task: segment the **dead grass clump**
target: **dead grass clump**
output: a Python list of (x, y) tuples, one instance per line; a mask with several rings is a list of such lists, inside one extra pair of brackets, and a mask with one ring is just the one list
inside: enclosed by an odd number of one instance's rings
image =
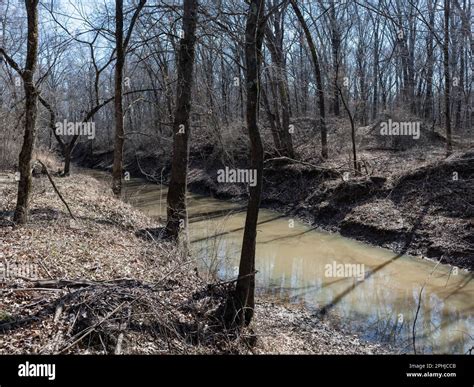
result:
[[(56, 155), (50, 151), (43, 148), (38, 148), (34, 150), (32, 158), (33, 162), (36, 160), (40, 160), (48, 169), (52, 173), (59, 173), (62, 169), (62, 163)], [(37, 167), (41, 169), (41, 165)]]

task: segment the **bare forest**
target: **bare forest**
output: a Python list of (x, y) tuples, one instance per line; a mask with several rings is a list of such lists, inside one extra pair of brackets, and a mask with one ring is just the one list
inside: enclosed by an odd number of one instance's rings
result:
[(472, 0), (0, 0), (0, 354), (471, 354), (474, 348), (474, 232), (474, 81)]

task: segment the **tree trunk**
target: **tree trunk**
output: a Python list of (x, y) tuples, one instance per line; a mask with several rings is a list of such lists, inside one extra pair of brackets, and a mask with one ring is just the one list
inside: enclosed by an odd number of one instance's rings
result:
[(123, 29), (124, 23), (123, 0), (116, 0), (115, 17), (116, 15), (115, 26), (116, 58), (115, 79), (115, 92), (114, 109), (115, 127), (114, 150), (114, 156), (112, 176), (112, 188), (113, 192), (116, 196), (120, 196), (122, 185), (123, 163), (124, 133), (123, 91), (123, 71), (125, 63), (125, 56), (134, 26), (138, 17), (147, 0), (141, 0), (137, 6), (131, 20), (125, 39)]
[(19, 165), (20, 179), (18, 187), (17, 201), (13, 219), (15, 223), (24, 224), (28, 221), (28, 204), (31, 191), (32, 178), (31, 173), (31, 163), (36, 131), (37, 105), (38, 95), (34, 81), (34, 75), (37, 66), (38, 48), (38, 0), (26, 0), (27, 22), (28, 26), (27, 39), (27, 52), (25, 69), (22, 75), (25, 95), (25, 129), (23, 143), (19, 158)]
[(167, 223), (166, 227), (167, 235), (174, 239), (177, 239), (181, 228), (187, 229), (186, 190), (187, 184), (188, 152), (188, 142), (190, 134), (190, 125), (189, 121), (191, 105), (190, 103), (193, 78), (193, 71), (195, 52), (195, 35), (197, 19), (197, 0), (184, 0), (184, 12), (183, 25), (184, 37), (180, 40), (180, 45), (178, 63), (178, 78), (176, 108), (173, 127), (174, 138), (171, 176), (167, 199)]
[(249, 324), (253, 316), (254, 308), (255, 278), (255, 267), (256, 231), (262, 189), (263, 175), (263, 147), (257, 121), (259, 104), (260, 70), (262, 58), (261, 50), (263, 41), (265, 0), (251, 0), (247, 19), (245, 48), (246, 64), (247, 106), (247, 124), (250, 141), (250, 168), (257, 171), (257, 183), (254, 187), (250, 187), (250, 194), (247, 211), (239, 270), (239, 275), (236, 287), (235, 298), (235, 307), (238, 312), (236, 320), (240, 323)]
[(429, 119), (434, 120), (433, 111), (433, 86), (434, 64), (434, 55), (433, 33), (435, 25), (435, 15), (434, 8), (436, 5), (436, 1), (433, 6), (433, 0), (428, 0), (429, 26), (429, 31), (426, 39), (427, 47), (427, 70), (426, 83), (427, 81), (426, 90), (426, 97), (424, 109), (424, 114), (425, 118)]
[(267, 93), (264, 87), (262, 87), (260, 91), (261, 91), (261, 95), (263, 102), (267, 115), (274, 144), (277, 149), (280, 149), (281, 147), (280, 139), (276, 123), (276, 118), (274, 113), (272, 113), (270, 105), (268, 98)]
[(63, 150), (65, 161), (64, 160), (64, 165), (63, 176), (69, 176), (70, 172), (71, 154), (71, 149), (70, 144), (65, 144)]
[(286, 67), (283, 50), (283, 32), (280, 24), (283, 20), (282, 12), (278, 12), (274, 21), (274, 34), (268, 26), (266, 30), (266, 34), (274, 70), (273, 74), (276, 88), (278, 92), (279, 100), (281, 107), (281, 124), (278, 124), (281, 149), (276, 143), (275, 145), (279, 154), (287, 157), (294, 158), (294, 149), (291, 135), (289, 131), (290, 127), (290, 109), (288, 88), (288, 84), (286, 76)]
[(446, 155), (449, 156), (452, 152), (451, 124), (450, 109), (451, 100), (450, 95), (450, 91), (451, 81), (449, 65), (449, 30), (450, 8), (450, 0), (444, 0), (444, 37), (443, 56), (444, 60), (445, 96), (444, 100), (445, 104), (445, 116), (446, 138)]
[(373, 70), (372, 79), (373, 87), (372, 110), (372, 120), (376, 119), (378, 112), (378, 101), (379, 97), (378, 96), (379, 74), (379, 19), (376, 19), (375, 23), (374, 34), (374, 53)]
[(459, 81), (458, 87), (457, 85), (456, 90), (456, 98), (457, 102), (455, 120), (455, 128), (457, 132), (461, 127), (461, 118), (462, 104), (464, 93), (464, 69), (465, 65), (464, 58), (464, 46), (465, 40), (463, 35), (461, 36), (460, 55)]
[(115, 119), (114, 157), (112, 176), (112, 188), (113, 192), (116, 196), (120, 196), (121, 192), (122, 180), (123, 156), (124, 138), (123, 95), (123, 71), (125, 59), (123, 36), (123, 0), (116, 0), (116, 8), (115, 12), (116, 16), (115, 34), (116, 50), (115, 85), (114, 115)]
[(340, 116), (339, 92), (336, 85), (338, 84), (339, 55), (340, 45), (341, 41), (339, 29), (337, 23), (336, 12), (336, 8), (334, 0), (329, 1), (329, 16), (331, 28), (331, 49), (333, 65), (333, 99), (331, 109), (335, 116)]
[(290, 0), (295, 13), (305, 33), (306, 39), (310, 50), (313, 63), (318, 94), (318, 104), (320, 119), (321, 141), (322, 149), (321, 154), (324, 159), (328, 159), (327, 134), (325, 112), (324, 93), (321, 72), (319, 62), (315, 45), (308, 27), (302, 14), (296, 3), (296, 0)]

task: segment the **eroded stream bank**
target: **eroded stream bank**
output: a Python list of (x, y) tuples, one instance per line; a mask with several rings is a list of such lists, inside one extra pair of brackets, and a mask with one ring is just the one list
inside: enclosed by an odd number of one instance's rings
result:
[[(416, 347), (418, 352), (466, 353), (473, 345), (471, 337), (474, 330), (474, 285), (471, 273), (455, 270), (450, 266), (415, 257), (409, 257), (349, 239), (339, 235), (323, 232), (272, 210), (262, 209), (259, 218), (257, 249), (257, 283), (260, 295), (268, 295), (287, 302), (301, 304), (321, 318), (321, 310), (334, 322), (361, 334), (364, 339), (388, 342), (409, 352), (413, 351), (412, 332), (415, 317)], [(190, 221), (190, 238), (193, 252), (200, 261), (201, 272), (216, 272), (221, 279), (235, 278), (240, 252), (245, 212), (241, 204), (191, 194), (188, 201)], [(166, 210), (166, 188), (140, 179), (133, 179), (125, 185), (124, 199), (150, 216), (158, 219), (163, 218)], [(337, 272), (328, 275), (328, 268), (341, 266), (359, 270), (356, 274), (347, 277)], [(421, 307), (416, 317), (418, 302)], [(363, 270), (363, 280), (359, 275)]]
[[(456, 153), (446, 160), (441, 149), (434, 148), (422, 154), (405, 152), (371, 151), (364, 155), (370, 163), (369, 175), (355, 176), (350, 172), (346, 181), (342, 179), (344, 161), (339, 159), (319, 165), (310, 163), (277, 159), (266, 160), (265, 165), (262, 199), (262, 206), (299, 219), (308, 224), (377, 246), (381, 246), (402, 254), (420, 255), (472, 271), (474, 267), (474, 237), (472, 220), (474, 216), (474, 152), (470, 150)], [(190, 167), (188, 177), (188, 188), (192, 192), (221, 199), (242, 200), (245, 204), (248, 194), (244, 184), (218, 184), (217, 171), (223, 168), (222, 160), (214, 158), (211, 151), (194, 152), (190, 156)], [(152, 156), (139, 158), (134, 156), (125, 168), (134, 176), (143, 176), (156, 182), (167, 182), (169, 175), (169, 166), (165, 161)], [(106, 170), (111, 169), (111, 154), (97, 153), (80, 160), (84, 166)], [(246, 160), (234, 160), (235, 167), (245, 167)]]

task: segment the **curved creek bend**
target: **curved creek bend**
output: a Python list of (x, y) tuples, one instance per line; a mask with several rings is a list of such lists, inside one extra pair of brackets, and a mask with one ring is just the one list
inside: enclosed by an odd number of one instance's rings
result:
[[(260, 208), (257, 237), (256, 278), (258, 294), (290, 303), (299, 303), (315, 314), (324, 307), (329, 321), (334, 321), (365, 339), (393, 344), (402, 352), (413, 353), (412, 329), (422, 286), (421, 302), (416, 323), (416, 353), (466, 353), (474, 344), (474, 284), (471, 273), (459, 270), (456, 275), (452, 267), (416, 257), (401, 256), (389, 250), (372, 246), (334, 234), (319, 231), (274, 211)], [(192, 194), (188, 194), (189, 236), (191, 249), (201, 273), (215, 272), (221, 280), (232, 280), (237, 276), (245, 217), (245, 204), (229, 202)], [(163, 221), (166, 217), (166, 187), (136, 179), (132, 179), (124, 184), (123, 199), (150, 216)], [(341, 265), (360, 268), (364, 265), (365, 275), (361, 278), (358, 272), (353, 272), (351, 277), (336, 276)], [(104, 179), (104, 173), (92, 171), (92, 175)], [(331, 278), (327, 264), (336, 270)]]

